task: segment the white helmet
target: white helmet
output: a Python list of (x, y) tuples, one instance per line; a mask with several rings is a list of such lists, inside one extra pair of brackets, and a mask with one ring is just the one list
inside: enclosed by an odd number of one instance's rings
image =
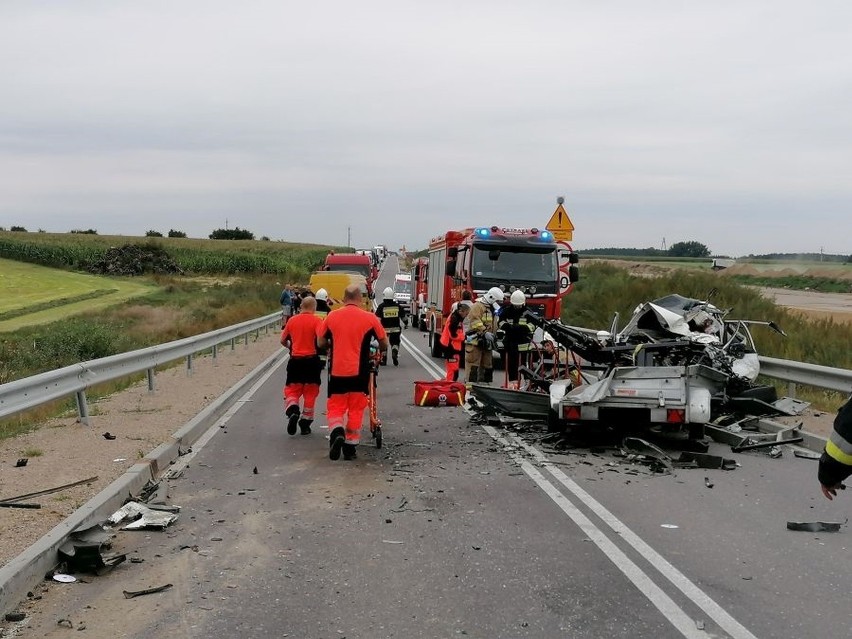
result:
[(394, 293), (392, 288), (390, 287), (386, 287), (383, 292), (383, 299), (386, 300), (393, 300), (394, 296)]
[(524, 294), (521, 290), (516, 290), (512, 292), (510, 297), (510, 301), (513, 306), (522, 306), (526, 303), (526, 298)]
[(502, 303), (504, 296), (504, 292), (500, 288), (496, 287), (492, 287), (482, 296), (482, 300), (487, 304)]
[(322, 288), (321, 288), (316, 292), (315, 297), (318, 300), (327, 301), (328, 299), (328, 293), (326, 289)]

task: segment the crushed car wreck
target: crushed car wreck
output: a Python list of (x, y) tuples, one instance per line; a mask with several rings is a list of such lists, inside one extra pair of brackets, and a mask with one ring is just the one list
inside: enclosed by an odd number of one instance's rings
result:
[(638, 305), (625, 327), (619, 331), (617, 314), (608, 331), (570, 326), (527, 312), (527, 320), (539, 329), (537, 351), (555, 353), (550, 366), (521, 367), (525, 393), (518, 396), (518, 413), (513, 415), (512, 391), (474, 383), (470, 392), (482, 406), (510, 416), (530, 418), (529, 391), (548, 392), (549, 402), (539, 404), (551, 430), (583, 428), (596, 424), (609, 427), (647, 427), (667, 431), (686, 431), (692, 439), (704, 438), (704, 426), (727, 414), (790, 414), (790, 401), (774, 407), (777, 398), (774, 387), (758, 385), (759, 361), (750, 327), (758, 324), (784, 334), (774, 322), (727, 318), (730, 312), (705, 301), (674, 294)]

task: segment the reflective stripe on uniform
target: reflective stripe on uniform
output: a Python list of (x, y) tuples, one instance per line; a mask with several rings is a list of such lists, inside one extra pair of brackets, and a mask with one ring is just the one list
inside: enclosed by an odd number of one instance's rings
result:
[[(826, 444), (825, 451), (835, 460), (845, 465), (852, 466), (852, 453), (845, 452), (844, 448), (849, 448), (849, 444), (835, 433), (832, 434), (829, 440)], [(843, 442), (843, 447), (839, 446), (836, 442), (837, 439)]]

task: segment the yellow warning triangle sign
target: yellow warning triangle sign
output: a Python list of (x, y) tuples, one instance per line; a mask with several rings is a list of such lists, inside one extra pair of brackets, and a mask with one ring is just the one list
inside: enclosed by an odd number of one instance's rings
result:
[(556, 209), (552, 215), (545, 228), (553, 234), (555, 239), (560, 240), (568, 241), (572, 240), (573, 234), (574, 226), (568, 215), (568, 214), (562, 203), (559, 203)]

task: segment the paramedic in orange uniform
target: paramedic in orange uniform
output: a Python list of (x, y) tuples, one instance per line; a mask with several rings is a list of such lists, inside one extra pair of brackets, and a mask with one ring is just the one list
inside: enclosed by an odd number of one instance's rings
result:
[(458, 381), (460, 355), (463, 351), (465, 338), (464, 321), (470, 309), (470, 303), (466, 301), (461, 301), (450, 315), (444, 326), (439, 343), (445, 348), (446, 364), (446, 374), (445, 379), (449, 381)]
[(356, 459), (356, 446), (360, 441), (363, 415), (366, 408), (369, 379), (369, 357), (371, 339), (377, 339), (381, 353), (386, 354), (389, 344), (387, 335), (377, 316), (359, 307), (362, 302), (360, 287), (356, 284), (345, 288), (343, 306), (328, 315), (318, 332), (318, 343), (321, 348), (331, 346), (327, 410), (328, 424), (330, 431), (330, 460), (338, 460), (342, 451), (345, 460)]
[[(315, 403), (318, 396), (321, 380), (321, 364), (317, 349), (317, 333), (324, 321), (314, 313), (316, 306), (316, 299), (309, 296), (301, 300), (299, 313), (288, 320), (281, 334), (281, 344), (290, 348), (290, 356), (287, 366), (287, 376), (283, 391), (288, 434), (295, 435), (298, 423), (302, 435), (311, 434), (311, 424), (313, 420)], [(299, 404), (303, 397), (305, 406), (300, 410)]]

